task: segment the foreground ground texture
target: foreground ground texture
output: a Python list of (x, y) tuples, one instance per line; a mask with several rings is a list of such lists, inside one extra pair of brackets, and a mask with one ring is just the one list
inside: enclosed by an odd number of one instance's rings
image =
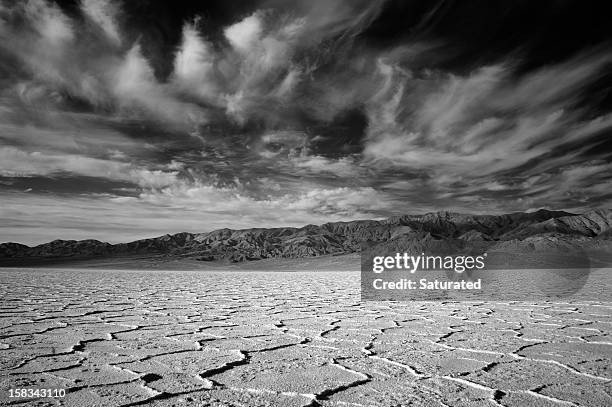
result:
[[(0, 270), (0, 356), (1, 404), (85, 406), (259, 406), (405, 406), (527, 406), (612, 406), (612, 302), (582, 301), (521, 303), (407, 302), (402, 303), (360, 302), (358, 273), (170, 272), (26, 270)], [(66, 389), (66, 397), (30, 399), (8, 397), (10, 388)]]

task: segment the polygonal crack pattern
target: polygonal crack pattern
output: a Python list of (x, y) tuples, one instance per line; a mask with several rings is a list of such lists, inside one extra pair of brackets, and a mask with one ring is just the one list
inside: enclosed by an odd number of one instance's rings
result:
[[(7, 270), (0, 270), (0, 360), (1, 404), (80, 406), (196, 406), (205, 405), (228, 406), (383, 406), (394, 405), (429, 406), (612, 406), (612, 303), (590, 301), (568, 302), (360, 302), (359, 274), (350, 272), (295, 273), (271, 272), (167, 272), (71, 270)], [(8, 388), (66, 388), (66, 397), (53, 399), (9, 399)]]

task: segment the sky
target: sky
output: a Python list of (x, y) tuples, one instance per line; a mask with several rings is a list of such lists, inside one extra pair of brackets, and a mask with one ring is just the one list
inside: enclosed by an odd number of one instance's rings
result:
[(0, 2), (0, 240), (36, 244), (56, 239), (96, 239), (116, 243), (182, 231), (203, 232), (224, 228), (296, 226), (447, 210), (470, 213), (504, 213), (548, 208), (578, 212), (612, 207), (612, 29), (605, 3), (559, 0), (389, 1), (266, 0), (256, 1), (126, 1), (92, 0), (58, 2), (38, 0)]

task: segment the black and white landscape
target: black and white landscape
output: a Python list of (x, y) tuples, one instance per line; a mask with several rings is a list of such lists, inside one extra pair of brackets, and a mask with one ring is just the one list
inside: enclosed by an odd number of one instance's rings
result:
[[(16, 243), (0, 243), (0, 266), (39, 266), (43, 265), (140, 268), (198, 268), (223, 267), (228, 264), (250, 262), (242, 267), (252, 268), (254, 260), (275, 259), (306, 259), (312, 257), (333, 256), (345, 261), (332, 261), (331, 268), (339, 267), (341, 263), (359, 269), (359, 262), (353, 254), (361, 252), (363, 243), (377, 244), (383, 250), (397, 247), (399, 251), (414, 253), (433, 253), (450, 254), (477, 250), (481, 253), (505, 253), (509, 256), (523, 257), (531, 253), (535, 255), (552, 252), (571, 253), (572, 249), (586, 251), (594, 265), (609, 267), (612, 263), (612, 210), (595, 210), (581, 215), (558, 211), (539, 210), (535, 212), (498, 215), (472, 215), (444, 212), (397, 216), (378, 221), (367, 220), (309, 225), (299, 228), (257, 228), (236, 230), (220, 229), (205, 233), (179, 233), (125, 243), (112, 244), (95, 240), (57, 240), (32, 247)], [(517, 258), (507, 265), (511, 267), (521, 264)], [(548, 267), (562, 266), (549, 261)], [(288, 266), (292, 262), (276, 262)]]
[[(612, 404), (612, 142), (612, 26), (605, 2), (554, 1), (296, 0), (222, 1), (0, 0), (0, 401), (0, 405), (67, 406), (608, 406)], [(487, 254), (487, 267), (506, 277), (497, 297), (426, 301), (367, 301), (362, 297), (363, 253), (371, 251), (444, 254)], [(535, 270), (560, 271), (532, 285), (522, 278)], [(564, 296), (552, 296), (546, 286), (569, 282)], [(59, 397), (40, 396), (42, 388), (66, 391)], [(521, 294), (522, 301), (505, 298), (506, 294)]]

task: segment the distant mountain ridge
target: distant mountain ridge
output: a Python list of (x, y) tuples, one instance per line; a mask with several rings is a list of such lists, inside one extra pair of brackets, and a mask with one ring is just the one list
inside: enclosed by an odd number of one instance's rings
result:
[(520, 212), (502, 215), (472, 215), (449, 212), (396, 216), (381, 221), (365, 220), (309, 225), (299, 228), (255, 228), (238, 230), (221, 229), (206, 233), (180, 233), (126, 243), (112, 244), (95, 240), (57, 240), (32, 247), (16, 243), (0, 243), (0, 265), (12, 265), (39, 260), (62, 260), (141, 255), (152, 255), (172, 257), (187, 257), (205, 261), (223, 261), (236, 262), (272, 258), (300, 258), (325, 255), (337, 255), (358, 252), (364, 242), (387, 242), (392, 245), (401, 243), (405, 246), (426, 250), (430, 247), (454, 247), (468, 242), (484, 249), (493, 249), (559, 246), (567, 245), (608, 246), (612, 241), (612, 209), (600, 209), (581, 214), (544, 210), (526, 213)]

